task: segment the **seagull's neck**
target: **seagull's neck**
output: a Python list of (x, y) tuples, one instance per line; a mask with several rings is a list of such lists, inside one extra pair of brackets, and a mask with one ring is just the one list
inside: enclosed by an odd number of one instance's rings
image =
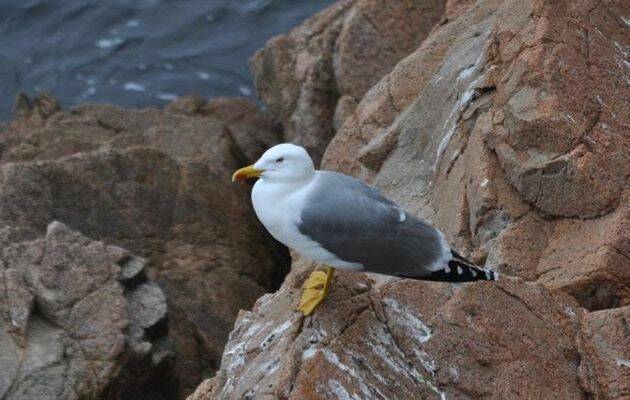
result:
[(274, 204), (296, 193), (300, 192), (310, 186), (316, 180), (316, 170), (312, 175), (304, 179), (291, 181), (282, 181), (259, 179), (254, 186), (252, 193), (252, 198), (256, 197), (263, 198), (267, 204)]
[(278, 193), (288, 194), (299, 190), (307, 186), (312, 183), (315, 179), (316, 174), (314, 173), (310, 176), (300, 180), (284, 181), (270, 180), (260, 179), (256, 182), (255, 186), (265, 187), (265, 189)]

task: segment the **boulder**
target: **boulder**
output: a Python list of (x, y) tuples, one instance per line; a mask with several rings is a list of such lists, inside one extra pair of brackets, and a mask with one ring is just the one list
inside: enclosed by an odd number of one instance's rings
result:
[[(137, 384), (146, 385), (148, 376), (165, 375), (172, 365), (174, 355), (169, 346), (166, 329), (167, 312), (166, 301), (161, 289), (146, 278), (144, 260), (135, 257), (122, 248), (94, 241), (58, 222), (51, 222), (44, 236), (38, 236), (35, 232), (19, 228), (3, 227), (0, 231), (0, 394), (3, 399), (71, 399), (98, 398), (108, 391), (112, 382), (117, 382), (116, 390), (126, 393), (137, 392)], [(156, 389), (154, 398), (167, 398), (171, 390), (165, 380)]]
[[(168, 335), (174, 346), (176, 361), (170, 380), (160, 378), (179, 391), (179, 397), (186, 395), (206, 376), (218, 369), (222, 351), (239, 309), (249, 309), (259, 296), (278, 287), (286, 271), (288, 255), (270, 237), (256, 219), (251, 208), (247, 185), (230, 183), (232, 170), (251, 162), (279, 139), (271, 122), (251, 103), (243, 100), (216, 99), (208, 102), (194, 97), (179, 100), (162, 111), (153, 109), (127, 110), (107, 105), (83, 105), (65, 112), (40, 99), (23, 101), (22, 117), (12, 121), (0, 136), (0, 226), (20, 226), (43, 234), (50, 221), (57, 220), (89, 237), (122, 247), (147, 260), (147, 275), (163, 289), (170, 312)], [(150, 323), (152, 315), (144, 315), (140, 324)]]
[(363, 95), (400, 60), (419, 45), (442, 15), (445, 1), (439, 0), (384, 1), (366, 0), (345, 0), (332, 5), (289, 33), (274, 38), (252, 58), (251, 65), (258, 93), (266, 104), (274, 118), (282, 124), (286, 140), (306, 147), (317, 163), (337, 129), (350, 114)]

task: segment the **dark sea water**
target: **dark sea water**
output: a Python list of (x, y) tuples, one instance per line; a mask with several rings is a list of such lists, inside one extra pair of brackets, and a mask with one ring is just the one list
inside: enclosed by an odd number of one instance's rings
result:
[(0, 120), (8, 120), (16, 92), (24, 91), (31, 95), (44, 91), (50, 92), (66, 107), (86, 102), (103, 102), (133, 107), (161, 106), (180, 96), (193, 93), (206, 97), (227, 96), (255, 97), (248, 65), (249, 58), (271, 37), (287, 31), (334, 1), (330, 0), (191, 0), (187, 1), (149, 0), (55, 0), (0, 0)]

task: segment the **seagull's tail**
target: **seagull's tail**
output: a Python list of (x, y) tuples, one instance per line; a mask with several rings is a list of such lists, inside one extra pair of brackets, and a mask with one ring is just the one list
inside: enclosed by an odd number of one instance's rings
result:
[(498, 280), (499, 274), (494, 271), (477, 266), (460, 255), (455, 251), (451, 249), (452, 258), (445, 264), (443, 268), (436, 271), (433, 271), (427, 275), (410, 277), (409, 278), (432, 281), (447, 282), (468, 282), (480, 280), (487, 280), (489, 281)]

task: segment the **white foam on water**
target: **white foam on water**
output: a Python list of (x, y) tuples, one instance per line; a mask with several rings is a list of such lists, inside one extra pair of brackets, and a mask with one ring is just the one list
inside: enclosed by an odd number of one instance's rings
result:
[(146, 89), (144, 85), (134, 82), (126, 82), (123, 87), (125, 90), (130, 91), (144, 92)]
[(109, 49), (117, 46), (123, 43), (123, 39), (118, 37), (113, 37), (115, 38), (107, 38), (99, 39), (96, 44), (98, 48), (105, 49)]
[(238, 88), (239, 92), (245, 96), (250, 96), (252, 93), (251, 89), (246, 86), (242, 85), (241, 84)]
[(171, 101), (176, 100), (180, 97), (172, 93), (158, 93), (155, 97), (160, 100), (165, 101)]
[(92, 96), (96, 93), (97, 90), (95, 86), (87, 86), (89, 87), (83, 92), (82, 97), (85, 98)]

